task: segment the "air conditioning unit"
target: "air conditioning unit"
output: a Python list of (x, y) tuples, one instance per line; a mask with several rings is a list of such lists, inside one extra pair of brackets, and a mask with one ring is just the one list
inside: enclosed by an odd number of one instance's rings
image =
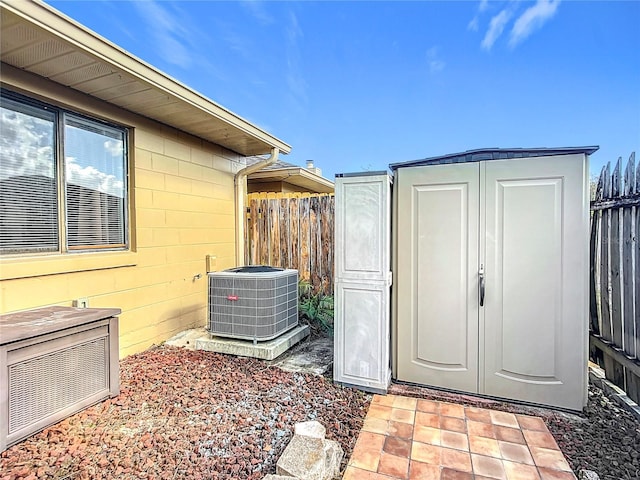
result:
[(209, 331), (212, 335), (246, 340), (261, 341), (271, 340), (298, 325), (298, 270), (286, 269), (264, 266), (245, 266), (208, 274), (209, 296)]
[(49, 307), (0, 316), (0, 427), (0, 452), (39, 431), (91, 405), (119, 394), (118, 316), (122, 310), (98, 308), (84, 309), (65, 307)]

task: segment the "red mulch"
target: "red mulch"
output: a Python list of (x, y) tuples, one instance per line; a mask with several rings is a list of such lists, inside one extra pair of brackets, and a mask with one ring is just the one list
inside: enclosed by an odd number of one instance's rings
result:
[(48, 478), (59, 479), (239, 479), (256, 480), (275, 471), (275, 464), (291, 437), (294, 423), (316, 419), (327, 428), (327, 438), (338, 441), (345, 451), (345, 461), (351, 453), (367, 412), (371, 396), (356, 390), (335, 385), (328, 378), (307, 374), (286, 372), (259, 360), (163, 346), (121, 360), (121, 392), (119, 396), (96, 405), (46, 429), (0, 454), (0, 480)]

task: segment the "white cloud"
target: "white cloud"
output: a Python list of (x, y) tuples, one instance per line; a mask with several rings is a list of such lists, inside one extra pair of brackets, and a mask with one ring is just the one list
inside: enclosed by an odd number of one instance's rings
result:
[(299, 24), (297, 17), (293, 11), (289, 11), (289, 19), (285, 31), (287, 40), (286, 45), (287, 71), (286, 69), (285, 77), (294, 105), (300, 107), (307, 99), (307, 84), (301, 71), (300, 62), (301, 55), (299, 45), (299, 39), (304, 36), (303, 31)]
[(489, 0), (481, 0), (478, 9), (481, 13), (482, 12), (488, 9), (489, 5)]
[(54, 178), (55, 174), (53, 155), (53, 127), (51, 122), (34, 117), (12, 111), (8, 109), (2, 109), (2, 115), (0, 119), (0, 146), (2, 165), (0, 172), (0, 180), (4, 180), (10, 177), (21, 176), (39, 175)]
[(121, 158), (123, 154), (123, 149), (124, 145), (123, 141), (119, 140), (112, 139), (104, 142), (104, 149), (112, 156)]
[(479, 17), (476, 15), (469, 23), (467, 27), (468, 29), (469, 30), (474, 31), (478, 31), (479, 27)]
[(265, 25), (269, 25), (275, 22), (274, 21), (273, 17), (265, 10), (263, 1), (258, 0), (244, 0), (240, 2), (241, 6), (245, 8), (260, 24)]
[(124, 197), (124, 182), (113, 175), (102, 172), (92, 166), (82, 167), (76, 163), (76, 159), (72, 157), (66, 157), (65, 162), (66, 168), (65, 172), (67, 182), (105, 193), (120, 197)]
[(560, 0), (537, 0), (535, 4), (527, 9), (515, 22), (513, 27), (510, 33), (509, 44), (512, 48), (525, 39), (534, 31), (542, 26), (556, 14)]
[[(56, 178), (53, 148), (53, 131), (51, 122), (3, 109), (0, 119), (0, 129), (3, 133), (0, 137), (0, 150), (2, 154), (2, 167), (0, 171), (0, 180), (5, 180), (12, 177), (33, 176), (44, 176), (50, 178)], [(104, 173), (92, 166), (81, 167), (77, 163), (75, 158), (66, 157), (66, 181), (113, 195), (123, 197), (124, 189), (123, 179), (118, 179), (115, 175)], [(116, 139), (104, 141), (104, 149), (113, 156), (121, 157), (123, 153), (123, 142)]]
[(170, 2), (158, 2), (154, 0), (147, 0), (143, 1), (137, 1), (133, 3), (148, 26), (157, 49), (163, 58), (173, 64), (185, 69), (198, 64), (194, 54), (196, 47), (193, 36), (196, 31), (191, 21), (176, 5)]
[(504, 9), (491, 19), (488, 31), (486, 33), (481, 45), (486, 50), (490, 50), (497, 39), (499, 38), (512, 15), (511, 11), (507, 9)]
[(441, 71), (445, 68), (445, 62), (441, 60), (439, 53), (439, 47), (435, 46), (429, 49), (426, 54), (427, 60), (429, 65), (430, 73), (433, 74), (437, 73)]

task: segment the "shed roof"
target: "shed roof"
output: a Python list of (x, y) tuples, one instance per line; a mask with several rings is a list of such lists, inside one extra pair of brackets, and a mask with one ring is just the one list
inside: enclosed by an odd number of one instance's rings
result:
[(75, 21), (40, 1), (30, 0), (0, 0), (1, 38), (0, 60), (4, 63), (45, 78), (217, 144), (243, 155), (257, 155), (269, 153), (275, 146), (283, 153), (289, 153), (291, 149), (289, 145), (138, 58)]
[(477, 162), (485, 160), (493, 160), (536, 157), (577, 154), (583, 154), (590, 155), (599, 149), (599, 146), (586, 146), (582, 147), (568, 147), (550, 148), (546, 147), (538, 148), (490, 148), (470, 150), (464, 152), (445, 155), (410, 161), (390, 164), (390, 169), (395, 170), (399, 168), (428, 165), (441, 164), (460, 163)]

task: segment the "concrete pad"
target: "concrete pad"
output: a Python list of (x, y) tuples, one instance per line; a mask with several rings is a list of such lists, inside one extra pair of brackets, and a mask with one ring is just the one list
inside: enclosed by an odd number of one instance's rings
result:
[(195, 340), (195, 349), (240, 356), (251, 357), (266, 360), (272, 360), (276, 358), (300, 341), (309, 335), (310, 328), (306, 325), (302, 326), (299, 325), (278, 337), (269, 341), (259, 342), (255, 344), (251, 341), (240, 340), (228, 338), (211, 336), (207, 333), (205, 337), (200, 337)]
[(274, 361), (272, 365), (286, 371), (307, 373), (311, 373), (317, 375), (322, 375), (330, 369), (333, 363), (333, 339), (326, 337), (312, 337), (309, 341), (301, 343), (281, 357)]
[(165, 343), (166, 345), (185, 348), (195, 350), (196, 346), (196, 340), (200, 338), (208, 338), (208, 333), (205, 327), (201, 327), (180, 332), (169, 339)]
[(265, 480), (290, 480), (295, 479), (295, 477), (285, 476), (280, 475), (268, 474), (262, 479)]

